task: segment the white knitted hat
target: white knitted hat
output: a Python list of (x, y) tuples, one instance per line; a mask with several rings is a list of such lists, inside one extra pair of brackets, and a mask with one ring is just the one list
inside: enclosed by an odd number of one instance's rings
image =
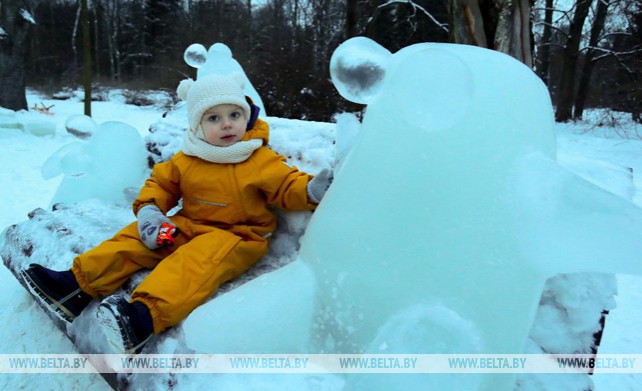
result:
[(243, 87), (244, 83), (242, 75), (238, 74), (230, 75), (212, 75), (201, 78), (195, 81), (191, 79), (185, 79), (181, 81), (177, 89), (177, 94), (180, 99), (187, 102), (188, 119), (191, 132), (196, 132), (198, 128), (205, 111), (214, 106), (222, 104), (231, 104), (239, 106), (244, 110), (246, 118), (249, 120), (251, 112), (250, 107), (243, 92)]

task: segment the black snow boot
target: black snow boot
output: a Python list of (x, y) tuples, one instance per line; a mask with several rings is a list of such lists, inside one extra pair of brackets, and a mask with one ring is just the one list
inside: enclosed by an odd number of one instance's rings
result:
[(121, 296), (111, 296), (102, 301), (98, 309), (97, 316), (110, 345), (116, 353), (125, 354), (137, 354), (141, 352), (144, 346), (150, 339), (153, 335), (153, 324), (151, 315), (147, 306), (141, 302), (136, 301), (131, 303)]
[(72, 322), (87, 306), (94, 299), (89, 295), (81, 290), (73, 274), (70, 270), (64, 271), (56, 271), (49, 269), (37, 264), (30, 264), (28, 268), (22, 271), (22, 276), (32, 294), (43, 303), (57, 316), (67, 322)]

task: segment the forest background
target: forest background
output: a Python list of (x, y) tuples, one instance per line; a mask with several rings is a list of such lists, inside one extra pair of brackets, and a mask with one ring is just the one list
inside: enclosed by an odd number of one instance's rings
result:
[(340, 98), (329, 78), (329, 59), (336, 47), (347, 38), (360, 35), (371, 38), (392, 52), (417, 42), (451, 42), (477, 45), (508, 53), (531, 67), (549, 87), (558, 121), (580, 119), (585, 108), (599, 107), (628, 112), (640, 123), (642, 108), (642, 0), (251, 0), (0, 0), (0, 106), (15, 110), (27, 108), (23, 93), (27, 87), (53, 97), (65, 98), (82, 86), (94, 101), (106, 99), (106, 91), (115, 88), (126, 89), (132, 102), (145, 105), (143, 90), (165, 90), (171, 98), (169, 104), (176, 102), (174, 91), (181, 79), (195, 76), (195, 71), (183, 61), (183, 52), (191, 43), (202, 43), (206, 48), (219, 41), (228, 45), (261, 96), (269, 116), (330, 122), (335, 114), (346, 111), (358, 112), (361, 108)]

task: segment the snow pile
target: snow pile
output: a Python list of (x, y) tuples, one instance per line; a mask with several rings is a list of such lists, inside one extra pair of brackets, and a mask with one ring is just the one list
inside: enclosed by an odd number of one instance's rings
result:
[[(602, 330), (600, 319), (603, 311), (608, 311), (616, 307), (614, 297), (617, 293), (616, 276), (586, 273), (562, 274), (550, 279), (542, 295), (536, 321), (531, 329), (530, 336), (541, 348), (544, 353), (590, 354), (595, 352), (595, 334)], [(563, 327), (550, 327), (553, 323)]]
[(183, 138), (188, 126), (187, 121), (186, 107), (184, 102), (181, 102), (168, 112), (161, 118), (150, 125), (149, 133), (145, 138), (146, 147), (148, 152), (148, 166), (150, 169), (156, 164), (169, 160), (182, 146)]
[(335, 171), (338, 171), (343, 163), (353, 145), (355, 144), (361, 128), (361, 124), (356, 116), (350, 113), (344, 113), (336, 117), (336, 142), (334, 159), (333, 164)]

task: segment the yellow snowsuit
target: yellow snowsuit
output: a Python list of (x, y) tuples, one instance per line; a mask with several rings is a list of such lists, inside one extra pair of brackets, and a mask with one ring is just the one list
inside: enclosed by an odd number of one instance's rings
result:
[(312, 210), (317, 206), (308, 199), (306, 188), (311, 176), (287, 165), (284, 158), (266, 147), (269, 133), (268, 125), (259, 119), (254, 127), (245, 134), (243, 140), (263, 139), (265, 145), (260, 147), (244, 162), (233, 164), (216, 164), (179, 152), (167, 162), (156, 165), (133, 205), (135, 215), (143, 205), (153, 203), (166, 213), (183, 198), (182, 208), (169, 219), (181, 230), (173, 247), (150, 250), (140, 240), (136, 221), (127, 226), (110, 239), (74, 259), (72, 270), (82, 290), (96, 298), (110, 295), (136, 272), (144, 268), (153, 270), (133, 292), (131, 300), (144, 302), (151, 311), (155, 334), (176, 324), (213, 294), (221, 284), (240, 275), (267, 253), (269, 237), (276, 227), (276, 217), (269, 207), (276, 206), (285, 210)]

